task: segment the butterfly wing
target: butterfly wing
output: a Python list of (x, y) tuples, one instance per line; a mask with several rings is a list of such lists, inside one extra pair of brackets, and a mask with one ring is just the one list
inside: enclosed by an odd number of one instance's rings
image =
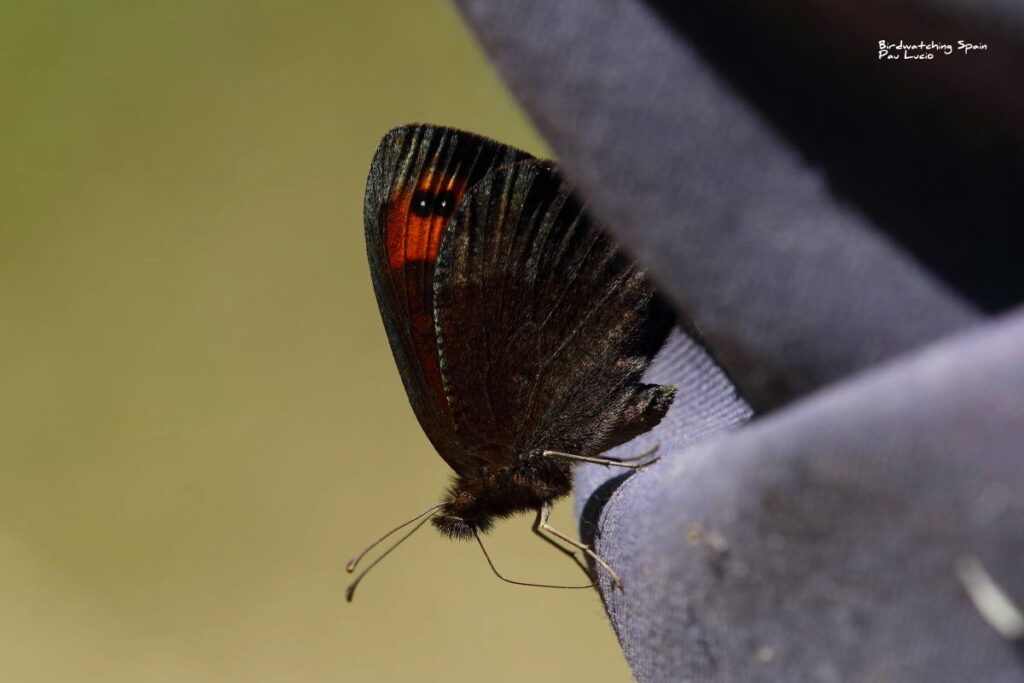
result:
[(655, 298), (649, 279), (623, 256), (614, 242), (586, 215), (566, 184), (546, 161), (529, 160), (496, 169), (469, 189), (453, 215), (441, 242), (434, 279), (434, 310), (440, 348), (440, 366), (457, 438), (464, 452), (498, 465), (516, 453), (541, 448), (587, 455), (598, 453), (652, 428), (666, 412), (674, 396), (674, 388), (640, 384), (641, 375), (671, 326), (671, 317)]
[(367, 184), (364, 209), (366, 241), (372, 279), (388, 338), (414, 411), (430, 441), (449, 465), (458, 472), (475, 464), (466, 460), (454, 438), (454, 428), (441, 376), (433, 314), (433, 288), (435, 264), (442, 237), (454, 209), (469, 187), (495, 168), (529, 157), (526, 153), (479, 136), (452, 129), (426, 125), (412, 125), (394, 129), (384, 137), (374, 156)]

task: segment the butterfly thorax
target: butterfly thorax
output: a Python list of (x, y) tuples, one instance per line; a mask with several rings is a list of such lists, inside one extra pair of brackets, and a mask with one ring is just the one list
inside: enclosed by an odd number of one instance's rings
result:
[(442, 534), (455, 538), (472, 538), (475, 531), (487, 531), (495, 520), (525, 511), (538, 509), (541, 505), (565, 496), (572, 490), (572, 466), (565, 461), (543, 456), (539, 450), (519, 456), (505, 466), (483, 465), (477, 469), (458, 474), (446, 493), (444, 506), (431, 522)]

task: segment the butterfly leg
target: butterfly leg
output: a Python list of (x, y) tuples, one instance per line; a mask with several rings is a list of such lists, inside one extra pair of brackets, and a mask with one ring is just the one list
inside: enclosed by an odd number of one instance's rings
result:
[(550, 503), (544, 503), (539, 510), (535, 528), (538, 532), (543, 530), (582, 551), (589, 556), (610, 575), (615, 585), (619, 590), (623, 589), (622, 581), (617, 572), (587, 544), (575, 540), (555, 529), (548, 524), (551, 508)]
[(658, 461), (660, 457), (654, 457), (642, 462), (631, 463), (626, 460), (636, 460), (647, 455), (654, 451), (650, 451), (636, 458), (620, 460), (615, 459), (586, 456), (571, 454), (557, 451), (543, 450), (542, 455), (546, 457), (554, 457), (567, 459), (576, 461), (593, 463), (608, 466), (614, 466), (632, 469), (640, 469), (648, 466)]
[(532, 526), (532, 531), (539, 537), (551, 545), (564, 554), (570, 557), (591, 580), (593, 580), (590, 570), (580, 559), (575, 550), (570, 550), (560, 545), (556, 541), (542, 533), (542, 524), (546, 523), (547, 517), (542, 514), (543, 508), (537, 510), (538, 512), (536, 519)]
[[(657, 452), (660, 446), (656, 444), (655, 446), (637, 455), (623, 458), (607, 458), (610, 460), (618, 462), (636, 462), (645, 460)], [(651, 464), (660, 458), (655, 457), (650, 459), (650, 462), (645, 464)]]

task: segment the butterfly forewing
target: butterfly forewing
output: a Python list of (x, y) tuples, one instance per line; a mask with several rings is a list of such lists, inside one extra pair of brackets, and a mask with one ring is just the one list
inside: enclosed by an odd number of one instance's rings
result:
[(470, 133), (426, 125), (411, 125), (392, 130), (382, 141), (371, 164), (364, 209), (367, 249), (375, 291), (391, 346), (413, 408), (427, 436), (444, 459), (457, 470), (467, 465), (454, 439), (454, 429), (440, 371), (433, 311), (433, 285), (437, 254), (451, 216), (467, 189), (495, 168), (529, 157), (526, 153)]

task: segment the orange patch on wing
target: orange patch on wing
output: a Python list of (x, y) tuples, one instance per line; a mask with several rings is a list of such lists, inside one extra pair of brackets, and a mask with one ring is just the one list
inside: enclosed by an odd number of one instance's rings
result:
[[(438, 350), (433, 317), (433, 271), (440, 247), (443, 231), (455, 207), (466, 191), (467, 178), (451, 175), (428, 175), (421, 178), (412, 189), (400, 188), (390, 196), (385, 216), (385, 246), (388, 264), (397, 282), (403, 283), (398, 293), (404, 300), (409, 321), (413, 354), (418, 361), (428, 387), (440, 405), (446, 400), (438, 356)], [(445, 204), (441, 207), (438, 197), (443, 197)]]
[(455, 205), (461, 200), (466, 188), (466, 179), (456, 176), (426, 176), (419, 181), (414, 189), (396, 192), (389, 200), (385, 225), (385, 245), (389, 264), (392, 269), (399, 269), (411, 262), (421, 262), (434, 263), (440, 247), (441, 235), (451, 212), (446, 215), (435, 214), (419, 215), (413, 211), (413, 199), (424, 194), (435, 197), (444, 192)]

